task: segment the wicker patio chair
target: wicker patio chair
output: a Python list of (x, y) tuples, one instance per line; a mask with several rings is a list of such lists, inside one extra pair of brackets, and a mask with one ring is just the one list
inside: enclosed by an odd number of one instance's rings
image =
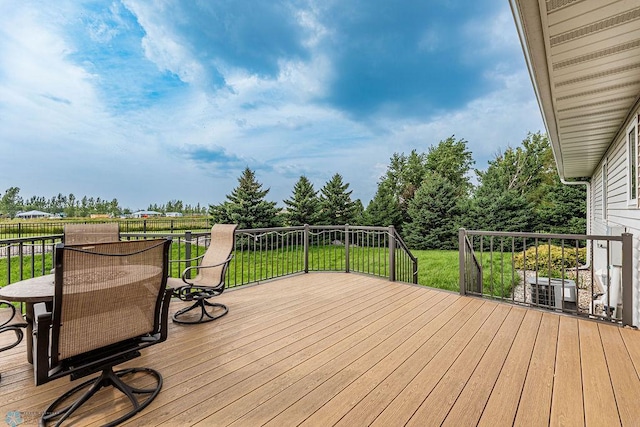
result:
[[(60, 424), (74, 413), (78, 408), (103, 387), (113, 386), (126, 395), (131, 403), (133, 409), (107, 425), (115, 425), (131, 417), (144, 408), (156, 397), (162, 386), (162, 377), (159, 372), (148, 368), (130, 368), (114, 372), (113, 367), (140, 355), (140, 350), (164, 341), (167, 337), (168, 309), (172, 291), (166, 288), (168, 269), (168, 256), (171, 240), (159, 239), (71, 246), (59, 244), (55, 253), (55, 278), (53, 308), (49, 313), (44, 302), (34, 305), (34, 377), (37, 386), (68, 375), (73, 380), (101, 371), (99, 376), (75, 387), (61, 396), (43, 411), (42, 425), (50, 421)], [(144, 389), (133, 387), (124, 382), (142, 379), (154, 385)]]
[[(15, 333), (15, 339), (8, 343), (0, 347), (0, 352), (11, 349), (19, 344), (22, 340), (24, 335), (22, 329), (27, 327), (27, 324), (19, 311), (8, 301), (0, 300), (0, 335), (8, 333)], [(0, 380), (1, 378), (1, 372), (0, 374)]]
[(119, 224), (115, 222), (110, 223), (90, 224), (64, 224), (64, 241), (65, 245), (90, 244), (99, 243), (116, 242), (120, 240), (119, 231)]
[[(235, 231), (238, 224), (217, 224), (212, 227), (210, 244), (207, 250), (202, 256), (188, 260), (182, 260), (178, 262), (185, 262), (199, 260), (201, 264), (186, 268), (182, 273), (183, 286), (175, 286), (174, 296), (183, 301), (195, 301), (193, 305), (178, 310), (173, 316), (174, 323), (191, 324), (209, 322), (228, 314), (228, 307), (223, 304), (209, 302), (208, 299), (221, 294), (225, 288), (225, 274), (230, 262), (233, 257), (232, 253), (235, 243)], [(192, 279), (188, 278), (192, 270), (198, 271), (196, 277)], [(197, 310), (194, 317), (190, 311)]]

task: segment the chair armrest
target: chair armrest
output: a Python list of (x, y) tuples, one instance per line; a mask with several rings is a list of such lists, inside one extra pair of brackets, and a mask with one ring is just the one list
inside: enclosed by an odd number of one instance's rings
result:
[(173, 296), (174, 290), (173, 288), (166, 288), (163, 298), (162, 307), (160, 314), (161, 318), (159, 319), (160, 331), (160, 342), (165, 341), (168, 335), (168, 328), (169, 308), (172, 296)]
[(170, 263), (183, 263), (200, 260), (201, 259), (203, 258), (205, 254), (204, 254), (197, 257), (188, 259), (181, 259), (173, 260), (169, 260)]
[(210, 265), (205, 265), (191, 266), (186, 268), (183, 272), (181, 276), (183, 282), (189, 285), (193, 285), (193, 283), (188, 282), (186, 276), (186, 274), (192, 270), (197, 270), (202, 269), (219, 267), (229, 263), (233, 258), (234, 256), (232, 253), (227, 259), (222, 262), (216, 264)]
[(16, 309), (14, 305), (9, 302), (4, 300), (0, 300), (0, 306), (5, 305), (8, 307), (6, 308), (0, 308), (0, 310), (4, 311), (5, 310), (9, 313), (11, 313), (6, 316), (6, 321), (0, 324), (0, 328), (6, 326), (10, 326), (14, 324), (15, 322), (16, 313)]
[(34, 378), (36, 385), (40, 385), (49, 381), (49, 342), (52, 319), (52, 313), (47, 311), (45, 303), (34, 303), (33, 336), (27, 339), (33, 339), (33, 360)]

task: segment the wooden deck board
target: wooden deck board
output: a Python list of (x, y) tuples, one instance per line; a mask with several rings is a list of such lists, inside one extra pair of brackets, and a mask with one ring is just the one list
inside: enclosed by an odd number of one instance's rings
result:
[(579, 321), (579, 333), (580, 349), (582, 364), (583, 394), (585, 413), (585, 425), (590, 426), (613, 426), (620, 425), (620, 420), (614, 395), (604, 351), (597, 324), (593, 322)]
[(600, 334), (604, 348), (606, 349), (605, 354), (619, 414), (623, 425), (638, 425), (640, 421), (638, 414), (638, 402), (640, 402), (640, 380), (621, 336), (619, 328), (611, 328), (606, 325), (599, 325)]
[(535, 426), (549, 425), (550, 419), (550, 408), (554, 379), (557, 336), (560, 317), (549, 313), (543, 313), (540, 329), (537, 336), (529, 368), (523, 389), (514, 425), (519, 426)]
[(448, 414), (443, 426), (456, 427), (462, 425), (476, 425), (485, 407), (504, 364), (509, 351), (526, 313), (525, 309), (513, 308), (503, 323), (495, 338), (482, 358), (470, 379), (465, 385)]
[(560, 317), (555, 372), (550, 422), (552, 426), (584, 426), (584, 410), (582, 393), (577, 393), (573, 391), (582, 389), (581, 366), (577, 318)]
[[(491, 425), (633, 425), (640, 417), (640, 376), (640, 332), (609, 325), (418, 287), (355, 274), (312, 273), (284, 278), (256, 286), (226, 292), (216, 299), (230, 306), (230, 314), (210, 324), (187, 326), (171, 324), (168, 341), (145, 350), (142, 356), (121, 366), (146, 366), (161, 371), (165, 386), (152, 404), (124, 425), (288, 426), (367, 425)], [(29, 423), (49, 403), (76, 383), (63, 379), (35, 388), (31, 366), (26, 362), (25, 343), (0, 355), (0, 415), (21, 410)], [(115, 391), (107, 388), (85, 405), (69, 425), (98, 425), (114, 419), (125, 410), (124, 399)], [(135, 379), (137, 385), (147, 385), (147, 379)], [(182, 306), (173, 302), (172, 312)]]

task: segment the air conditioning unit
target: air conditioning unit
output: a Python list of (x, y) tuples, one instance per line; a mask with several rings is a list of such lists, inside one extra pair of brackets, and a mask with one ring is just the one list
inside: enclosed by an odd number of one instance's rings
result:
[[(532, 304), (556, 309), (577, 310), (577, 298), (575, 281), (567, 279), (560, 279), (544, 277), (532, 278), (527, 280), (531, 288), (531, 292)], [(564, 283), (564, 293), (563, 290), (563, 281)]]

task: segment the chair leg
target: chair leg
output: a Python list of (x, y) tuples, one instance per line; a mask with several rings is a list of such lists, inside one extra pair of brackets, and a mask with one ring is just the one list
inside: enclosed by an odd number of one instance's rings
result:
[[(209, 322), (217, 319), (227, 314), (229, 309), (226, 305), (218, 303), (212, 303), (203, 298), (198, 300), (191, 306), (178, 310), (173, 316), (173, 322), (181, 324), (193, 324)], [(199, 317), (195, 316), (191, 318), (183, 315), (197, 308), (200, 308)], [(216, 309), (222, 309), (221, 313), (215, 313)], [(207, 306), (211, 308), (211, 310), (207, 310)]]
[[(112, 367), (104, 370), (100, 376), (80, 384), (61, 396), (45, 409), (44, 414), (40, 421), (40, 425), (46, 425), (48, 421), (54, 422), (59, 425), (103, 387), (113, 386), (119, 390), (128, 397), (132, 405), (133, 409), (119, 418), (104, 425), (107, 426), (115, 426), (130, 418), (150, 404), (159, 393), (163, 382), (162, 377), (159, 372), (146, 368), (132, 368), (113, 372)], [(122, 377), (140, 372), (145, 373), (155, 377), (157, 386), (155, 388), (147, 389), (143, 389), (132, 387), (126, 384), (121, 378)], [(89, 388), (81, 396), (68, 406), (58, 409), (58, 407), (72, 396), (85, 388)], [(150, 395), (145, 399), (140, 401), (134, 396), (137, 394), (141, 395), (146, 394)]]

